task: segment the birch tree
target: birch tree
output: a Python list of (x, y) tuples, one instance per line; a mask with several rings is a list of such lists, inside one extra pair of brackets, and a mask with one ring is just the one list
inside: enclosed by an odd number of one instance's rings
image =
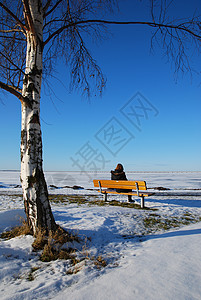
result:
[(0, 2), (1, 11), (0, 30), (0, 88), (16, 97), (21, 101), (22, 112), (21, 137), (21, 179), (26, 216), (31, 230), (35, 235), (39, 227), (44, 228), (48, 231), (57, 229), (48, 198), (48, 192), (43, 170), (42, 145), (40, 118), (41, 85), (42, 79), (52, 73), (58, 58), (63, 59), (67, 65), (71, 76), (70, 88), (79, 88), (89, 96), (97, 91), (101, 94), (105, 86), (106, 81), (101, 70), (91, 55), (86, 45), (85, 40), (86, 35), (100, 40), (110, 24), (123, 25), (133, 25), (133, 31), (139, 25), (153, 28), (151, 46), (154, 40), (160, 42), (167, 56), (173, 60), (176, 70), (187, 71), (191, 70), (187, 53), (188, 45), (193, 45), (200, 51), (201, 36), (200, 31), (201, 27), (200, 18), (195, 16), (186, 20), (170, 20), (167, 16), (168, 4), (166, 0), (149, 0), (150, 6), (150, 20), (143, 20), (113, 21), (102, 18), (104, 12), (112, 13), (117, 4), (116, 0), (12, 0), (5, 0)]

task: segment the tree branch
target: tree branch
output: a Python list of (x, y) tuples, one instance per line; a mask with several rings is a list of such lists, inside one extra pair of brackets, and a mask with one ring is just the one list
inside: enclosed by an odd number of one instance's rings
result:
[(0, 6), (13, 18), (22, 29), (25, 34), (27, 29), (26, 26), (17, 18), (18, 17), (9, 10), (11, 9), (9, 9), (1, 2), (0, 1)]
[(22, 70), (15, 64), (14, 63), (11, 59), (6, 56), (1, 52), (0, 53), (5, 59), (9, 61), (11, 65), (12, 65), (19, 71), (25, 75), (26, 74), (22, 71), (24, 70)]
[(0, 30), (1, 33), (8, 33), (21, 32), (21, 30), (19, 29), (12, 29), (10, 30)]
[(84, 20), (82, 21), (72, 22), (60, 28), (51, 34), (44, 42), (44, 46), (53, 38), (57, 35), (58, 35), (66, 29), (70, 27), (83, 24), (83, 25), (88, 24), (101, 24), (120, 25), (146, 25), (151, 27), (160, 28), (165, 28), (178, 29), (190, 34), (191, 35), (201, 40), (201, 35), (198, 34), (194, 32), (188, 28), (183, 25), (186, 23), (176, 25), (166, 24), (152, 22), (142, 21), (117, 21), (99, 20)]
[(26, 105), (31, 108), (32, 107), (31, 103), (28, 98), (23, 97), (21, 93), (22, 92), (21, 89), (19, 89), (13, 86), (8, 85), (0, 81), (0, 88), (1, 88), (7, 91), (15, 96), (20, 100), (22, 104)]
[[(13, 36), (8, 36), (0, 35), (0, 38), (9, 39), (13, 39)], [(15, 40), (18, 41), (26, 41), (25, 37), (24, 39), (22, 38), (16, 38), (15, 36)]]
[(31, 14), (29, 5), (28, 0), (22, 0), (24, 8), (24, 10), (25, 18), (27, 22), (29, 27), (29, 32), (30, 30), (33, 35), (35, 47), (37, 43), (37, 37), (34, 26)]
[(43, 10), (44, 15), (45, 13), (49, 7), (51, 3), (51, 0), (47, 0), (47, 2), (44, 7)]
[[(56, 4), (51, 8), (53, 9), (51, 9), (46, 13), (44, 15), (44, 17), (46, 17), (53, 12), (56, 8), (63, 0), (58, 0)], [(45, 13), (46, 12), (49, 6), (50, 2), (50, 0), (49, 0), (43, 10), (44, 10)], [(47, 4), (48, 6), (46, 9)]]

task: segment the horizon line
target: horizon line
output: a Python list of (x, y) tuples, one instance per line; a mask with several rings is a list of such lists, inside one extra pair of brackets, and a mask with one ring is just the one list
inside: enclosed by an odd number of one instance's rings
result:
[[(129, 170), (131, 171), (126, 171), (126, 173), (190, 173), (201, 172), (201, 170), (190, 170), (192, 171), (186, 170), (171, 170), (169, 171), (165, 170), (161, 171), (153, 170), (144, 170), (136, 171), (138, 170), (133, 171)], [(44, 170), (44, 173), (49, 172), (70, 172), (83, 173), (110, 173), (111, 170), (107, 170), (103, 171), (99, 170), (95, 171), (89, 170), (82, 171), (78, 170), (67, 170), (63, 171), (53, 170)], [(14, 169), (0, 169), (0, 172), (20, 172), (20, 170)]]

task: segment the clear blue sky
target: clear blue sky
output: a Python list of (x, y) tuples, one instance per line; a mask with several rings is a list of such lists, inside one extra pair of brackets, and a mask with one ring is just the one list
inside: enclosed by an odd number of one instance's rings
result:
[[(50, 80), (58, 99), (53, 94), (50, 100), (47, 90), (42, 92), (41, 111), (44, 154), (44, 169), (56, 171), (79, 170), (96, 170), (105, 171), (115, 167), (118, 162), (122, 163), (127, 171), (172, 171), (201, 171), (201, 77), (195, 74), (192, 79), (188, 74), (175, 78), (174, 69), (164, 56), (161, 48), (156, 46), (154, 50), (154, 54), (150, 54), (150, 29), (142, 26), (110, 26), (112, 36), (98, 45), (89, 42), (90, 51), (102, 69), (107, 78), (107, 86), (102, 98), (92, 97), (89, 101), (77, 92), (69, 93), (68, 88), (68, 72), (61, 63), (58, 67), (58, 78), (66, 84), (67, 88), (55, 80)], [(1, 98), (0, 107), (0, 126), (1, 136), (0, 159), (0, 169), (20, 169), (20, 137), (21, 109), (19, 100), (12, 96), (4, 94)], [(128, 1), (121, 1), (120, 12), (114, 19), (127, 19), (142, 18), (146, 19), (147, 13), (145, 1)], [(176, 1), (177, 6), (172, 6), (172, 12), (175, 16), (184, 17), (192, 16), (197, 8), (197, 13), (201, 12), (201, 4), (199, 0), (185, 1)], [(190, 58), (199, 72), (200, 68), (200, 58), (195, 56)], [(147, 107), (144, 112), (140, 105)], [(133, 112), (137, 113), (137, 118), (134, 116)]]

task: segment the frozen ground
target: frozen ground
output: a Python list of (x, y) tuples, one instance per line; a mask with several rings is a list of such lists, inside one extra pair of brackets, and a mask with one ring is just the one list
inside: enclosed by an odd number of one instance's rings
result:
[[(128, 173), (128, 179), (146, 180), (149, 188), (161, 187), (169, 189), (164, 191), (154, 190), (158, 193), (146, 200), (146, 206), (154, 210), (139, 210), (122, 207), (68, 204), (52, 204), (53, 212), (56, 220), (60, 225), (77, 233), (84, 241), (86, 237), (90, 238), (84, 248), (77, 249), (80, 255), (84, 254), (90, 258), (77, 264), (73, 270), (73, 274), (69, 274), (69, 263), (65, 261), (56, 261), (49, 263), (42, 263), (33, 251), (31, 246), (33, 239), (29, 236), (12, 239), (8, 241), (0, 240), (0, 299), (71, 299), (76, 300), (105, 299), (170, 300), (176, 299), (187, 300), (201, 299), (201, 222), (195, 223), (166, 231), (162, 228), (153, 228), (149, 231), (149, 226), (145, 226), (144, 220), (156, 217), (166, 221), (176, 219), (182, 222), (186, 220), (198, 220), (201, 215), (201, 172), (177, 173)], [(20, 216), (24, 217), (22, 198), (18, 172), (0, 172), (0, 232), (18, 224)], [(89, 201), (96, 197), (101, 198), (93, 189), (91, 178), (109, 178), (108, 173), (92, 174), (82, 174), (74, 172), (47, 172), (46, 176), (51, 194), (61, 194), (82, 195)], [(100, 257), (107, 262), (107, 267), (102, 267), (94, 264), (93, 257)], [(76, 190), (71, 188), (77, 185), (84, 188)], [(117, 198), (112, 196), (108, 200)]]

